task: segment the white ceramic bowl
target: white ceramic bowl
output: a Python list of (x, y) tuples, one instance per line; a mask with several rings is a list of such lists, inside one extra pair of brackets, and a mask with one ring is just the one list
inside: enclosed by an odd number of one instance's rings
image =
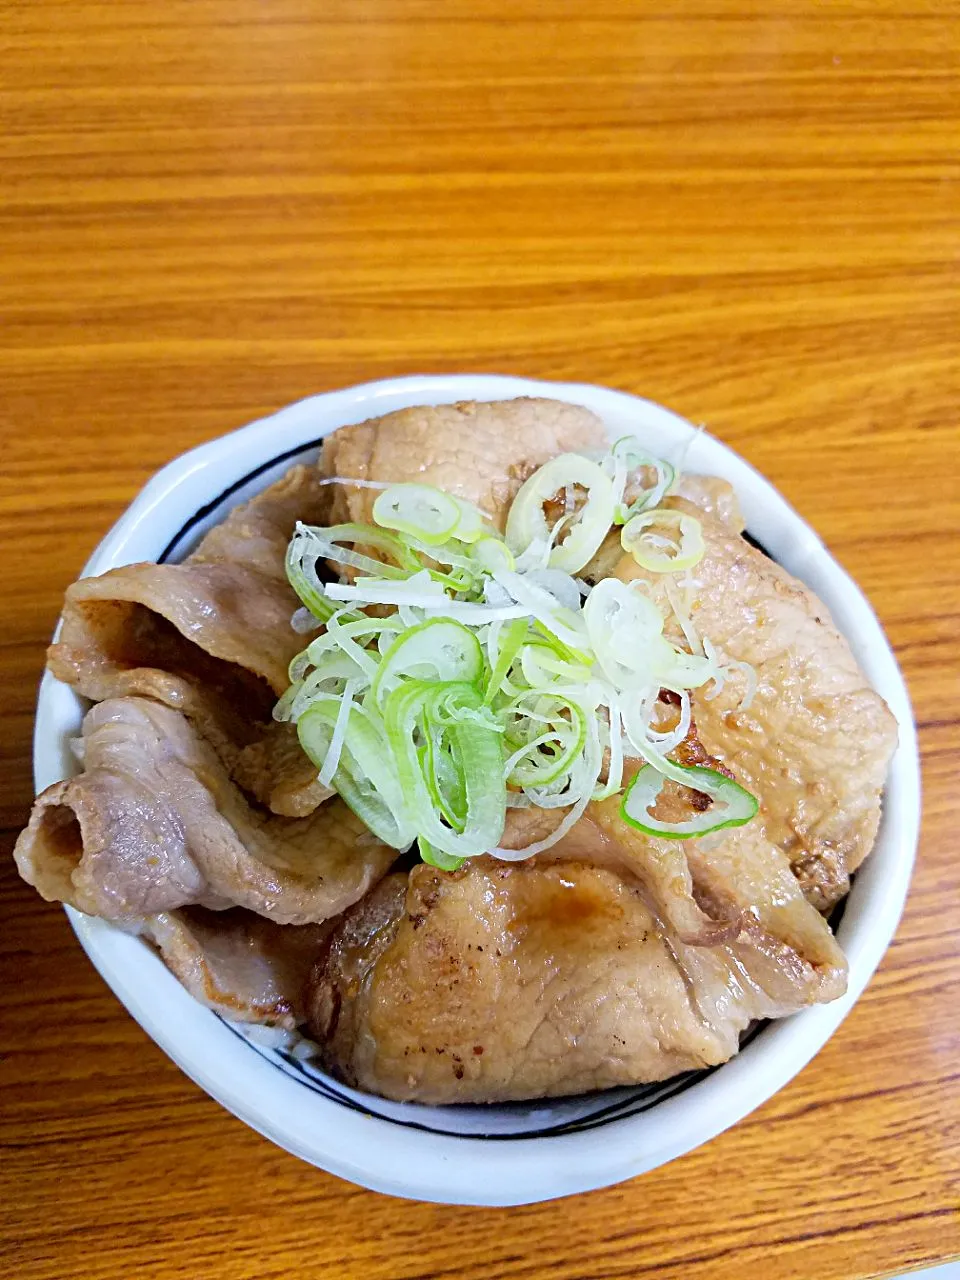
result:
[[(91, 961), (142, 1027), (196, 1083), (251, 1126), (293, 1154), (353, 1182), (394, 1195), (448, 1203), (513, 1205), (557, 1197), (614, 1183), (650, 1170), (709, 1140), (769, 1098), (803, 1067), (833, 1033), (864, 988), (893, 936), (907, 892), (919, 829), (919, 771), (913, 720), (903, 680), (877, 619), (863, 596), (811, 530), (764, 478), (725, 446), (687, 423), (661, 407), (622, 393), (587, 385), (543, 383), (506, 376), (415, 376), (378, 382), (305, 400), (176, 459), (150, 482), (92, 556), (87, 574), (136, 561), (179, 557), (233, 505), (263, 488), (334, 429), (400, 408), (424, 403), (548, 396), (584, 405), (602, 416), (614, 436), (634, 432), (662, 456), (676, 456), (688, 443), (687, 469), (722, 475), (735, 484), (750, 532), (786, 567), (812, 587), (826, 603), (876, 689), (885, 697), (899, 723), (900, 744), (890, 769), (881, 828), (874, 852), (856, 876), (838, 932), (851, 969), (845, 997), (764, 1027), (730, 1064), (661, 1084), (530, 1105), (442, 1108), (390, 1103), (354, 1092), (264, 1041), (255, 1030), (227, 1023), (191, 999), (147, 945), (100, 920), (67, 911)], [(35, 741), (35, 773), (38, 790), (75, 771), (67, 742), (77, 732), (85, 706), (70, 689), (46, 675), (40, 691)]]

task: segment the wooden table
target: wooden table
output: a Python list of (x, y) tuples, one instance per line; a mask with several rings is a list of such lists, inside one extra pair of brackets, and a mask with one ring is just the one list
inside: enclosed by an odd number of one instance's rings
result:
[(90, 969), (59, 910), (38, 901), (3, 860), (2, 1269), (22, 1280), (321, 1276), (506, 1280), (610, 1278), (859, 1280), (960, 1252), (960, 947), (958, 941), (960, 522), (960, 9), (956, 4), (859, 0), (645, 4), (633, 0), (119, 0), (0, 3), (2, 207), (0, 211), (0, 519), (3, 531), (0, 819), (6, 851), (28, 812), (33, 695), (63, 588), (148, 475), (180, 451), (305, 394), (402, 371), (490, 370), (603, 382), (650, 396), (707, 425), (768, 475), (812, 522), (870, 595), (906, 670), (922, 732), (927, 811), (918, 870), (903, 926), (869, 992), (819, 1058), (779, 1096), (709, 1146), (631, 1184), (562, 1203), (505, 1211), (433, 1207), (385, 1199), (311, 1170), (249, 1131), (193, 1087), (140, 1031)]

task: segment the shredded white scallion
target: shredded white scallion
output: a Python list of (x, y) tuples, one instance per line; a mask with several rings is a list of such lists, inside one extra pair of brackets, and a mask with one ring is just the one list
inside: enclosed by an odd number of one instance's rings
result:
[(321, 486), (338, 485), (382, 491), (391, 487), (391, 482), (373, 481), (363, 479), (337, 476), (332, 476), (319, 479), (316, 483)]
[(358, 684), (357, 680), (347, 680), (343, 690), (335, 724), (328, 751), (319, 771), (318, 780), (324, 786), (330, 785), (339, 765), (354, 695)]

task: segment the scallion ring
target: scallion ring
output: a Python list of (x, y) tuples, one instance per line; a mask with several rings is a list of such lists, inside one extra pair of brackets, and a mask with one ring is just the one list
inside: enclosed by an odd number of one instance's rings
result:
[[(548, 565), (572, 574), (580, 571), (595, 554), (611, 525), (614, 512), (614, 494), (612, 482), (599, 465), (577, 454), (563, 454), (546, 463), (523, 484), (511, 506), (506, 524), (506, 542), (517, 557), (535, 542), (549, 543), (551, 529), (562, 519), (570, 521), (565, 538), (549, 552)], [(574, 514), (565, 510), (549, 525), (544, 510), (544, 505), (569, 489), (582, 489), (586, 495), (581, 509)]]
[(621, 533), (621, 545), (641, 567), (655, 573), (672, 573), (692, 568), (703, 558), (705, 547), (700, 520), (685, 513), (669, 509), (656, 509), (633, 516), (625, 524)]
[(627, 789), (620, 807), (621, 817), (631, 826), (647, 835), (672, 839), (686, 839), (703, 836), (722, 829), (744, 825), (756, 815), (759, 806), (756, 798), (742, 786), (717, 771), (699, 766), (675, 766), (683, 775), (683, 785), (710, 797), (710, 806), (687, 820), (679, 822), (664, 822), (657, 819), (651, 811), (663, 787), (664, 775), (652, 765), (646, 765), (638, 771)]
[(410, 483), (394, 485), (380, 493), (373, 505), (373, 519), (382, 527), (411, 535), (430, 545), (443, 543), (453, 534), (461, 519), (461, 508), (451, 496), (432, 486)]

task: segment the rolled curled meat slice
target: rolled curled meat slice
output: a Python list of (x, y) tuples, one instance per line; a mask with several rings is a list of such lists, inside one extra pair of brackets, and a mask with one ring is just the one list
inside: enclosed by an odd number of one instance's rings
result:
[(218, 755), (183, 715), (148, 699), (123, 698), (94, 705), (83, 722), (83, 773), (49, 787), (35, 802), (29, 824), (17, 841), (14, 853), (21, 875), (47, 899), (63, 901), (85, 912), (110, 919), (127, 920), (195, 904), (217, 908), (239, 905), (284, 925), (324, 921), (354, 903), (385, 874), (396, 854), (377, 840), (338, 798), (304, 818), (284, 818), (255, 809), (229, 777)]
[[(189, 716), (243, 785), (263, 803), (281, 813), (300, 814), (310, 811), (331, 793), (319, 785), (289, 726), (273, 726), (270, 711), (287, 684), (287, 666), (305, 642), (289, 625), (298, 602), (286, 579), (283, 556), (297, 519), (315, 521), (324, 518), (329, 499), (315, 469), (299, 465), (257, 497), (236, 509), (206, 536), (184, 564), (139, 563), (80, 580), (67, 589), (60, 635), (47, 654), (51, 673), (94, 701), (128, 695), (149, 696)], [(270, 750), (261, 746), (267, 736)]]

